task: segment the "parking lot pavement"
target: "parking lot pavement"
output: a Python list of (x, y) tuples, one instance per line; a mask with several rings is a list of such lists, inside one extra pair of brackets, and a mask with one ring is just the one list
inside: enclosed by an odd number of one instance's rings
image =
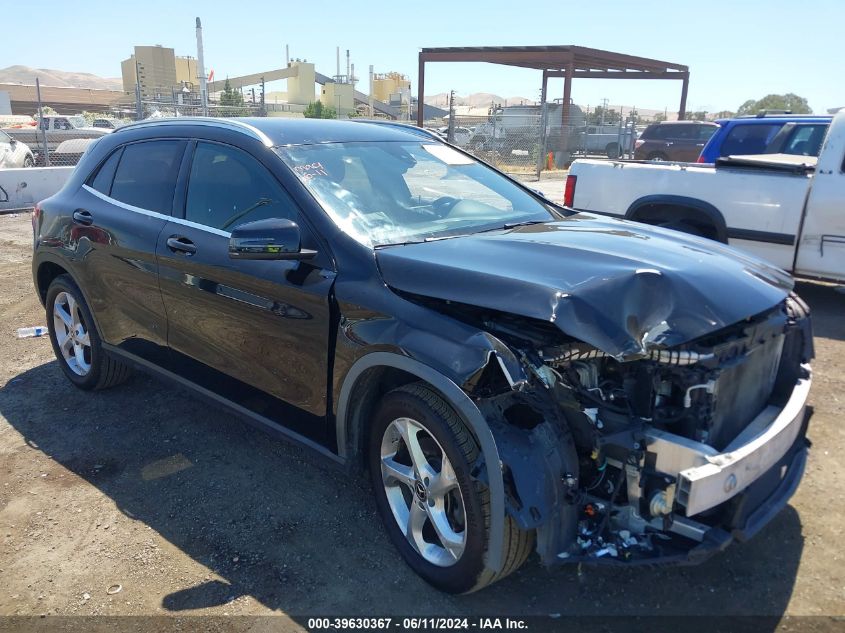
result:
[(845, 614), (844, 498), (845, 320), (845, 296), (824, 285), (800, 284), (799, 289), (815, 311), (817, 361), (812, 397), (816, 412), (809, 433), (814, 443), (807, 474), (791, 504), (751, 542), (737, 545), (699, 567), (655, 569), (585, 568), (580, 576), (572, 566), (546, 570), (532, 557), (521, 571), (479, 593), (458, 598), (437, 593), (406, 568), (384, 535), (367, 487), (304, 451), (269, 437), (170, 386), (140, 375), (122, 387), (92, 395), (71, 388), (54, 361), (46, 338), (16, 340), (17, 327), (44, 324), (43, 311), (32, 289), (29, 254), (31, 240), (28, 216), (0, 217), (0, 456), (0, 614), (287, 614), (301, 623), (308, 614), (369, 615), (378, 613), (451, 615), (530, 614)]

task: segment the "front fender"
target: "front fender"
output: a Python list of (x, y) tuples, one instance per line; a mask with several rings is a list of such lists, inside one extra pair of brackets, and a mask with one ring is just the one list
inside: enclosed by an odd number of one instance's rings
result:
[(503, 566), (502, 555), (505, 510), (504, 491), (501, 463), (497, 446), (487, 421), (475, 404), (457, 384), (433, 368), (407, 356), (391, 352), (375, 351), (366, 354), (358, 359), (347, 372), (341, 387), (337, 405), (336, 426), (338, 452), (342, 458), (349, 458), (348, 440), (351, 406), (350, 400), (357, 382), (368, 369), (383, 367), (389, 367), (409, 373), (432, 386), (458, 414), (477, 439), (484, 459), (490, 495), (490, 508), (491, 512), (489, 542), (484, 564), (491, 572), (499, 572)]

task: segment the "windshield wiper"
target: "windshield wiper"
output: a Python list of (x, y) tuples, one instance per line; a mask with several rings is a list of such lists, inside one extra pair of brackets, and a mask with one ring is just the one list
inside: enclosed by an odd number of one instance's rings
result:
[(390, 243), (383, 243), (375, 244), (372, 248), (377, 249), (398, 246), (402, 246), (422, 243), (428, 240), (409, 240), (407, 241), (396, 242)]
[(427, 237), (421, 240), (412, 240), (390, 243), (377, 244), (372, 247), (376, 249), (387, 247), (400, 246), (446, 240), (469, 236), (474, 234), (499, 230), (507, 230), (522, 226), (541, 224), (547, 220), (531, 220), (527, 221), (506, 223), (503, 225), (480, 230), (469, 233), (461, 233), (449, 235)]
[(503, 225), (496, 226), (485, 229), (479, 230), (474, 233), (479, 233), (495, 231), (500, 230), (508, 230), (519, 227), (540, 224), (541, 224), (546, 222), (550, 220), (528, 220), (530, 221), (514, 222), (510, 222)]

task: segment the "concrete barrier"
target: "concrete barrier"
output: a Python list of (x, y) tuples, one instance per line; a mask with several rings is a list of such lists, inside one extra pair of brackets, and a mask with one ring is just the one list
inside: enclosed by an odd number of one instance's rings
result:
[(62, 188), (75, 167), (38, 167), (32, 168), (0, 169), (0, 212), (31, 207), (40, 201), (53, 195)]

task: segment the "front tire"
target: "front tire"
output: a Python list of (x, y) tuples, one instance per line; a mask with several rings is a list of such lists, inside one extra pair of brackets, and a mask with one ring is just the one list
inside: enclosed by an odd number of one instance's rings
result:
[(23, 163), (23, 167), (26, 168), (30, 168), (34, 166), (34, 160), (33, 156), (28, 154), (25, 158)]
[(465, 593), (477, 590), (516, 570), (525, 560), (532, 549), (533, 533), (520, 530), (509, 516), (505, 518), (504, 565), (500, 572), (493, 574), (485, 569), (484, 560), (489, 541), (490, 497), (488, 488), (473, 477), (472, 469), (480, 454), (478, 444), (461, 420), (443, 399), (422, 383), (413, 383), (394, 390), (385, 395), (378, 408), (371, 429), (368, 449), (369, 467), (378, 510), (390, 538), (410, 567), (432, 586), (449, 593)]
[(130, 375), (130, 368), (120, 361), (108, 355), (102, 348), (102, 342), (89, 309), (78, 287), (69, 275), (60, 275), (53, 280), (48, 289), (46, 297), (46, 317), (49, 328), (49, 336), (55, 355), (64, 374), (74, 385), (83, 390), (96, 390), (109, 388), (126, 381)]

